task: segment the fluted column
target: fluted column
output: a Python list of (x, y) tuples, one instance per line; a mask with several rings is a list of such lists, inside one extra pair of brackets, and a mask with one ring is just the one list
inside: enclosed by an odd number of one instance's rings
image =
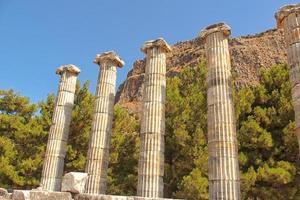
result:
[(137, 195), (144, 197), (152, 197), (154, 198), (163, 197), (163, 190), (164, 160), (164, 148), (165, 144), (164, 140), (165, 130), (165, 107), (166, 85), (166, 53), (172, 51), (167, 42), (160, 38), (153, 41), (149, 41), (144, 44), (141, 50), (146, 54), (146, 64), (144, 84), (141, 125), (141, 144), (139, 161), (138, 178)]
[(60, 191), (63, 172), (64, 166), (64, 159), (66, 154), (67, 148), (67, 143), (69, 132), (69, 128), (71, 120), (71, 116), (73, 105), (75, 93), (76, 86), (77, 76), (80, 72), (80, 69), (73, 65), (65, 65), (58, 68), (56, 72), (61, 78), (57, 95), (52, 119), (52, 123), (50, 128), (47, 145), (40, 186), (45, 190), (54, 191)]
[(300, 145), (300, 4), (293, 5), (288, 5), (281, 8), (275, 15), (276, 21), (277, 19), (277, 24), (278, 28), (283, 28), (284, 32), (285, 40), (287, 47), (287, 53), (289, 68), (289, 74), (290, 80), (292, 87), (292, 97), (295, 114), (296, 132), (298, 140), (298, 144)]
[(107, 172), (109, 157), (109, 152), (112, 128), (113, 111), (115, 96), (116, 73), (117, 67), (122, 67), (125, 63), (113, 52), (105, 52), (105, 53), (97, 55), (94, 62), (100, 66), (100, 70), (98, 78), (98, 82), (96, 92), (96, 96), (92, 126), (92, 130), (89, 143), (89, 147), (87, 159), (86, 171), (88, 174), (88, 179), (86, 185), (85, 193), (94, 194), (105, 194), (107, 186)]
[(236, 125), (234, 113), (234, 104), (232, 96), (231, 79), (231, 66), (228, 45), (228, 38), (231, 32), (230, 27), (223, 23), (212, 25), (202, 31), (200, 35), (205, 42), (206, 54), (208, 62), (208, 70), (207, 83), (208, 87), (207, 98), (208, 113), (207, 111), (208, 125), (208, 140), (209, 162), (209, 200), (223, 199), (234, 200), (240, 199), (240, 189), (239, 172), (237, 148), (236, 129)]

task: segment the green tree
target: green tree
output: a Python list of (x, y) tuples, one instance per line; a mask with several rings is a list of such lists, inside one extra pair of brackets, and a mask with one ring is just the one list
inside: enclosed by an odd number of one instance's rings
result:
[[(129, 115), (128, 111), (116, 105), (114, 114), (113, 131), (111, 143), (110, 158), (110, 163), (108, 171), (108, 191), (112, 194), (126, 194), (133, 195), (136, 191), (138, 154), (139, 146), (138, 132), (139, 128), (138, 120), (134, 115)], [(72, 118), (68, 142), (68, 149), (65, 161), (65, 172), (76, 171), (84, 171), (86, 162), (86, 157), (88, 149), (88, 143), (91, 130), (92, 119), (94, 104), (94, 97), (89, 90), (89, 82), (85, 82), (81, 88), (79, 81), (76, 86), (76, 96), (72, 113)], [(44, 130), (48, 132), (50, 128), (54, 105), (55, 100), (55, 96), (50, 94), (45, 102), (40, 103), (41, 113), (40, 120)]]
[(46, 133), (39, 122), (39, 118), (35, 116), (37, 109), (37, 105), (29, 103), (29, 99), (18, 94), (11, 90), (6, 91), (1, 89), (0, 94), (0, 161), (0, 186), (12, 188), (26, 188), (34, 186), (38, 184), (43, 160), (42, 156), (44, 153), (44, 140)]
[(236, 94), (236, 111), (238, 122), (238, 134), (242, 188), (243, 199), (295, 199), (299, 198), (298, 192), (300, 187), (299, 182), (299, 164), (297, 161), (298, 148), (295, 134), (294, 113), (291, 98), (291, 86), (289, 82), (288, 70), (286, 65), (279, 65), (268, 69), (263, 69), (260, 74), (261, 84), (250, 88), (244, 87)]
[(137, 172), (139, 152), (139, 123), (138, 119), (134, 116), (129, 114), (128, 111), (116, 104), (114, 111), (114, 115), (113, 130), (111, 142), (110, 159), (108, 173), (108, 193), (112, 194), (125, 195), (136, 195), (137, 176)]
[[(278, 65), (271, 68), (260, 70), (260, 84), (253, 86), (240, 88), (234, 92), (235, 107), (237, 122), (242, 199), (300, 199), (300, 164), (298, 156), (298, 148), (291, 95), (291, 86), (289, 82), (288, 70), (286, 65)], [(165, 170), (165, 196), (188, 199), (208, 199), (208, 164), (206, 114), (206, 74), (205, 63), (201, 62), (199, 66), (192, 68), (186, 68), (177, 76), (168, 78), (167, 83)], [(10, 90), (6, 91), (0, 89), (0, 187), (17, 188), (32, 188), (38, 185), (41, 174), (43, 159), (55, 101), (55, 96), (50, 94), (47, 99), (38, 105), (30, 103), (28, 99)], [(123, 195), (132, 195), (136, 193), (139, 146), (139, 118), (116, 104), (115, 108), (110, 154), (110, 162), (108, 172), (108, 193)], [(94, 96), (88, 91), (89, 83), (85, 82), (81, 88), (78, 82), (76, 92), (66, 160), (65, 171), (83, 171), (85, 166), (88, 143), (92, 119)]]
[[(198, 67), (185, 69), (179, 76), (168, 79), (167, 86), (166, 120), (166, 135), (165, 170), (165, 190), (166, 196), (188, 199), (208, 199), (207, 192), (208, 185), (207, 182), (207, 164), (208, 160), (206, 140), (206, 80), (206, 74), (205, 63), (202, 61)], [(196, 180), (194, 176), (200, 176), (196, 178)]]
[(91, 130), (93, 110), (94, 106), (94, 96), (90, 93), (89, 88), (90, 82), (86, 81), (81, 88), (78, 81), (75, 94), (76, 96), (72, 113), (72, 121), (71, 121), (69, 137), (68, 142), (68, 149), (66, 158), (65, 163), (65, 172), (76, 171), (84, 171), (85, 169), (86, 157), (88, 149), (88, 143)]

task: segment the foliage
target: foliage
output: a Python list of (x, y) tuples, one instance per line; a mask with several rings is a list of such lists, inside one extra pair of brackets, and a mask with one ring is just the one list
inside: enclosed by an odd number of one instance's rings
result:
[[(288, 80), (288, 70), (286, 65), (279, 65), (260, 71), (260, 84), (250, 87), (244, 87), (234, 91), (235, 107), (237, 126), (242, 199), (300, 199), (300, 174), (298, 154), (298, 149), (291, 95), (291, 86)], [(165, 197), (191, 199), (208, 199), (208, 170), (206, 100), (206, 70), (205, 63), (201, 62), (199, 66), (192, 68), (186, 68), (177, 76), (168, 78), (166, 113), (165, 184)], [(50, 94), (45, 101), (38, 104), (31, 104), (28, 98), (22, 96), (11, 90), (5, 91), (0, 89), (0, 187), (17, 188), (29, 188), (36, 187), (39, 183), (48, 133), (50, 127), (54, 104), (55, 96)], [(114, 114), (114, 119), (110, 153), (110, 161), (108, 173), (108, 193), (123, 195), (134, 195), (136, 191), (139, 144), (139, 118), (116, 104)], [(89, 91), (89, 83), (85, 82), (81, 88), (78, 82), (76, 92), (65, 167), (65, 171), (84, 171), (92, 118), (94, 97)]]
[(294, 113), (292, 105), (291, 92), (291, 86), (289, 82), (288, 70), (286, 65), (279, 65), (271, 68), (261, 70), (261, 84), (251, 88), (246, 87), (241, 89), (236, 96), (236, 105), (238, 124), (238, 134), (242, 188), (243, 199), (296, 199), (300, 197), (298, 193), (300, 188), (299, 177), (298, 146), (295, 132)]
[(40, 174), (42, 165), (44, 150), (44, 140), (47, 134), (44, 130), (40, 122), (39, 118), (34, 115), (37, 110), (37, 106), (33, 104), (29, 103), (29, 99), (13, 92), (13, 90), (6, 91), (2, 90), (0, 92), (0, 187), (5, 187), (26, 188), (38, 184)]
[(139, 124), (137, 119), (133, 116), (129, 114), (126, 110), (117, 105), (116, 104), (114, 114), (114, 119), (112, 139), (111, 141), (110, 160), (108, 174), (108, 193), (112, 194), (127, 195), (135, 195), (136, 191), (137, 179), (137, 172), (139, 152)]
[[(166, 196), (174, 196), (178, 198), (184, 198), (197, 199), (199, 196), (195, 197), (195, 193), (202, 197), (207, 197), (207, 183), (203, 186), (193, 187), (196, 185), (193, 181), (203, 182), (204, 179), (207, 179), (207, 164), (208, 160), (206, 140), (206, 85), (205, 81), (206, 74), (205, 63), (201, 63), (200, 65), (194, 68), (188, 68), (182, 72), (179, 76), (170, 78), (167, 83), (166, 126), (166, 142), (165, 165), (165, 190)], [(197, 175), (201, 176), (196, 179), (191, 178)]]

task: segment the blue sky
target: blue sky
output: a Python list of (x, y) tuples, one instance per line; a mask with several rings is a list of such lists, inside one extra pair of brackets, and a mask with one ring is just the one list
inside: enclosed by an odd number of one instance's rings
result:
[(81, 68), (82, 72), (79, 77), (80, 81), (91, 80), (91, 91), (94, 93), (98, 71), (98, 67), (92, 63), (95, 54), (114, 49), (122, 58), (126, 64), (123, 68), (118, 70), (117, 85), (121, 84), (126, 78), (127, 73), (132, 67), (133, 62), (144, 57), (140, 50), (141, 45), (147, 40), (163, 37), (171, 44), (196, 37), (200, 30), (210, 24), (223, 21), (229, 24), (232, 28), (233, 37), (261, 32), (271, 28), (275, 27), (274, 12), (283, 5), (298, 2), (291, 0), (171, 0), (54, 0), (49, 1), (43, 0), (0, 0), (0, 89), (12, 89), (30, 98), (33, 102), (37, 102), (45, 98), (48, 93), (56, 93), (59, 78), (55, 73), (56, 68), (63, 64), (72, 63)]

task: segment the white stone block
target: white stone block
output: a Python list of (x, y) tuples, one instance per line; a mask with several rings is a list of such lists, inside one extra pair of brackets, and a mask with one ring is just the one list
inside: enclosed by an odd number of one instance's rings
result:
[(12, 195), (12, 199), (15, 200), (30, 200), (30, 190), (14, 190)]
[(85, 188), (85, 186), (87, 179), (87, 173), (77, 172), (71, 172), (66, 174), (65, 174), (63, 178), (62, 186), (61, 191), (64, 192), (79, 193), (83, 193)]

